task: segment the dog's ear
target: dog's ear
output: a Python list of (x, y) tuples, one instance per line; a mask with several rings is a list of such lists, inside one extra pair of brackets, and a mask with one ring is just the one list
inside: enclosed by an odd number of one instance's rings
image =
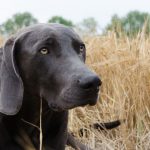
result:
[(3, 48), (3, 53), (2, 62), (0, 70), (0, 112), (5, 114), (8, 115), (15, 115), (20, 109), (22, 104), (23, 96), (23, 90), (24, 92), (23, 83), (21, 77), (20, 77), (16, 63), (15, 57), (15, 53), (17, 50), (18, 39), (16, 39), (12, 37), (13, 38), (8, 39), (5, 44)]

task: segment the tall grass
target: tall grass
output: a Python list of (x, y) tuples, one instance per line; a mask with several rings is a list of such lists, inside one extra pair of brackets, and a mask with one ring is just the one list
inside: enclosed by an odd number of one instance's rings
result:
[[(89, 38), (84, 38), (87, 46), (87, 62), (88, 66), (96, 72), (101, 78), (103, 83), (100, 92), (100, 98), (96, 106), (94, 107), (76, 108), (78, 109), (71, 110), (70, 117), (70, 129), (79, 138), (85, 143), (89, 145), (94, 149), (99, 150), (101, 149), (106, 150), (150, 150), (150, 37), (146, 37), (143, 30), (134, 39), (130, 39), (126, 37), (117, 38), (115, 33), (111, 32), (104, 36), (95, 37)], [(111, 131), (97, 131), (89, 128), (88, 125), (97, 122), (105, 122), (110, 121), (117, 119), (125, 119), (125, 122), (118, 128)], [(78, 132), (78, 130), (83, 127), (87, 127), (88, 131), (88, 136), (87, 133), (81, 138)]]
[[(100, 97), (98, 102), (96, 106), (92, 107), (88, 106), (83, 108), (77, 108), (70, 111), (69, 122), (69, 130), (75, 134), (77, 138), (94, 149), (97, 150), (150, 150), (150, 37), (146, 37), (143, 31), (134, 38), (132, 40), (125, 36), (123, 37), (117, 38), (115, 33), (111, 32), (104, 36), (97, 36), (93, 37), (85, 38), (85, 41), (87, 49), (87, 65), (92, 69), (100, 76), (103, 83), (100, 92)], [(96, 122), (105, 122), (114, 120), (116, 119), (125, 119), (125, 122), (118, 128), (114, 129), (110, 131), (98, 131), (93, 129), (88, 126)], [(87, 129), (85, 133), (84, 131), (82, 138), (79, 133), (79, 129), (83, 127)], [(0, 43), (2, 40), (0, 37)]]

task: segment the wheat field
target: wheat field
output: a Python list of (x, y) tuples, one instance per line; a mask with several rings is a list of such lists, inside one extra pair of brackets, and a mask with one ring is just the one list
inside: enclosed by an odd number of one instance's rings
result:
[[(69, 123), (69, 130), (81, 141), (95, 150), (150, 150), (150, 37), (146, 36), (143, 31), (134, 38), (132, 40), (125, 36), (117, 38), (115, 32), (110, 32), (106, 35), (101, 36), (85, 37), (84, 40), (86, 44), (87, 50), (87, 58), (86, 62), (88, 66), (92, 69), (100, 76), (103, 83), (100, 92), (100, 97), (96, 106), (89, 106), (82, 108), (78, 108), (70, 110)], [(117, 119), (125, 120), (121, 125), (121, 126), (115, 129), (106, 131), (98, 131), (89, 127), (89, 125), (98, 122), (106, 122), (115, 120)], [(79, 133), (79, 129), (85, 127), (86, 131), (81, 138)], [(71, 148), (67, 147), (66, 150), (71, 150)], [(2, 38), (0, 38), (0, 42), (3, 42)]]
[[(100, 92), (100, 98), (96, 106), (92, 107), (79, 108), (71, 110), (70, 117), (70, 130), (74, 132), (79, 139), (96, 150), (150, 150), (150, 37), (146, 37), (143, 30), (134, 39), (130, 39), (125, 36), (120, 37), (122, 38), (117, 38), (115, 33), (111, 32), (104, 36), (98, 36), (90, 38), (85, 38), (87, 49), (87, 65), (97, 73), (101, 78), (103, 83)], [(120, 127), (112, 130), (106, 131), (97, 131), (93, 129), (88, 128), (89, 124), (97, 122), (105, 122), (114, 120), (117, 119), (126, 120)], [(78, 132), (79, 128), (83, 127), (83, 126), (87, 128), (88, 132), (81, 138)]]

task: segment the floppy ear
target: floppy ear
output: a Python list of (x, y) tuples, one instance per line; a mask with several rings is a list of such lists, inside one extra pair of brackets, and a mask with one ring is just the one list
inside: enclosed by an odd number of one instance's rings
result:
[(3, 50), (3, 55), (2, 62), (0, 70), (0, 108), (0, 112), (5, 114), (8, 115), (15, 115), (20, 109), (22, 104), (23, 96), (23, 90), (24, 92), (23, 84), (22, 80), (18, 72), (18, 69), (16, 65), (15, 57), (15, 53), (17, 49), (17, 41), (19, 41), (12, 38), (10, 38), (5, 44)]

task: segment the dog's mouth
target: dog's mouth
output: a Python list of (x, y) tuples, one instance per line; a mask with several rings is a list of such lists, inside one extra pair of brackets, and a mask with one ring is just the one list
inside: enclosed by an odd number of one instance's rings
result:
[(64, 92), (63, 92), (61, 96), (59, 96), (57, 100), (52, 102), (50, 100), (48, 103), (49, 107), (54, 111), (60, 111), (72, 109), (76, 107), (81, 107), (79, 106), (83, 107), (87, 105), (88, 105), (92, 106), (96, 104), (99, 96), (99, 88), (95, 89), (88, 89), (83, 91), (74, 89), (73, 93), (71, 89), (64, 90), (66, 91)]
[(77, 104), (75, 105), (80, 106), (89, 105), (87, 104), (91, 105), (95, 105), (97, 101), (99, 93), (98, 95), (98, 91), (93, 91), (87, 90), (84, 92), (78, 92), (80, 93), (75, 95), (67, 93), (66, 94), (63, 99), (63, 101), (69, 104), (69, 103), (72, 104)]

